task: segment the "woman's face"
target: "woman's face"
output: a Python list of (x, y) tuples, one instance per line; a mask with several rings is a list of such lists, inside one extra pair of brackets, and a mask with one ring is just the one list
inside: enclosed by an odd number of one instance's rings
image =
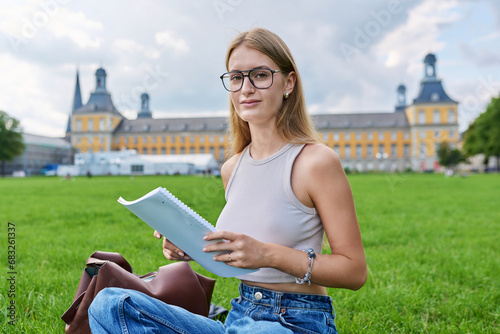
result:
[[(266, 89), (258, 89), (253, 86), (248, 77), (244, 77), (243, 85), (240, 91), (230, 93), (230, 97), (237, 113), (243, 120), (252, 124), (271, 124), (274, 126), (277, 113), (282, 105), (285, 92), (291, 93), (295, 82), (295, 72), (285, 73), (274, 73), (274, 78), (272, 86)], [(229, 72), (234, 71), (243, 71), (245, 75), (249, 73), (244, 71), (246, 71), (258, 68), (267, 68), (273, 70), (280, 70), (275, 62), (265, 54), (257, 50), (243, 45), (241, 45), (233, 50), (229, 59), (228, 66)]]

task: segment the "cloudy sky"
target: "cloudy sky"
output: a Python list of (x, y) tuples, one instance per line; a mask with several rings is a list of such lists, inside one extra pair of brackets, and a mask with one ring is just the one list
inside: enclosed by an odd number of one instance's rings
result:
[(407, 101), (416, 97), (423, 74), (423, 58), (431, 51), (438, 57), (437, 73), (449, 95), (460, 102), (459, 109), (461, 130), (484, 109), (490, 99), (500, 91), (500, 2), (496, 0), (388, 0), (318, 1), (222, 0), (190, 1), (130, 0), (86, 1), (66, 0), (0, 1), (0, 109), (20, 120), (25, 132), (49, 136), (63, 136), (72, 102), (77, 68), (79, 73), (84, 104), (95, 87), (95, 72), (101, 65), (108, 73), (107, 87), (117, 108), (128, 118), (135, 118), (139, 105), (139, 96), (144, 90), (149, 93), (154, 118), (198, 115), (226, 115), (228, 96), (218, 77), (225, 71), (224, 60), (227, 45), (237, 33), (255, 27), (264, 27), (280, 34), (292, 51), (304, 82), (307, 102), (311, 113), (390, 112), (396, 103), (396, 88), (401, 82), (407, 86)]

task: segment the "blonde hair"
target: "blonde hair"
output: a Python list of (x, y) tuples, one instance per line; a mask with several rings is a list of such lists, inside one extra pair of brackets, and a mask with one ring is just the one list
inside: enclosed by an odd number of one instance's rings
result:
[[(288, 47), (280, 37), (268, 30), (261, 28), (256, 28), (249, 31), (241, 33), (234, 39), (229, 46), (226, 56), (226, 67), (229, 72), (228, 64), (231, 54), (238, 46), (243, 45), (258, 50), (273, 60), (278, 66), (281, 71), (288, 73), (293, 71), (296, 75), (296, 82), (293, 90), (287, 99), (283, 99), (282, 105), (277, 115), (276, 129), (282, 138), (287, 142), (298, 144), (315, 143), (320, 142), (319, 136), (307, 111), (303, 92), (301, 79), (291, 53)], [(229, 132), (232, 140), (231, 147), (231, 153), (234, 154), (241, 152), (251, 141), (251, 136), (249, 126), (247, 122), (242, 120), (237, 113), (231, 99), (229, 99), (230, 109), (230, 123)]]

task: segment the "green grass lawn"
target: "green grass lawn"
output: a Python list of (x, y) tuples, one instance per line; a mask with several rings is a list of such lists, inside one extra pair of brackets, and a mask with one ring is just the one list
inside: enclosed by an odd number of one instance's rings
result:
[[(350, 175), (359, 220), (369, 268), (367, 284), (359, 292), (329, 288), (336, 312), (336, 323), (341, 333), (495, 333), (499, 331), (500, 285), (500, 175), (471, 175), (466, 178), (446, 178), (441, 175), (402, 174), (398, 175)], [(131, 201), (159, 186), (164, 186), (213, 224), (225, 203), (221, 180), (216, 178), (173, 176), (145, 176), (140, 177), (109, 177), (77, 178), (70, 182), (53, 177), (17, 179), (0, 179), (0, 212), (2, 257), (0, 272), (0, 333), (63, 333), (64, 324), (60, 317), (72, 301), (86, 258), (95, 250), (121, 252), (130, 263), (136, 273), (145, 274), (167, 263), (161, 252), (161, 242), (152, 236), (152, 229), (115, 201), (121, 196)], [(227, 308), (231, 299), (237, 294), (238, 281), (233, 278), (218, 278), (212, 301)], [(8, 223), (15, 224), (15, 280), (15, 298), (9, 298)], [(17, 315), (15, 327), (8, 324), (8, 304), (15, 299)], [(215, 276), (193, 263), (195, 270), (207, 276)]]

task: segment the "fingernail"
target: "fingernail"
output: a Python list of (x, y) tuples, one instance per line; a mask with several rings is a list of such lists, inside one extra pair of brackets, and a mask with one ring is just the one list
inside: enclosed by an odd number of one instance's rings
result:
[(208, 240), (208, 238), (209, 237), (205, 236), (204, 235), (203, 240)]
[(180, 252), (179, 250), (178, 255), (182, 257), (184, 256), (184, 253), (181, 251)]
[(205, 252), (207, 251), (207, 248), (203, 248), (202, 251)]

